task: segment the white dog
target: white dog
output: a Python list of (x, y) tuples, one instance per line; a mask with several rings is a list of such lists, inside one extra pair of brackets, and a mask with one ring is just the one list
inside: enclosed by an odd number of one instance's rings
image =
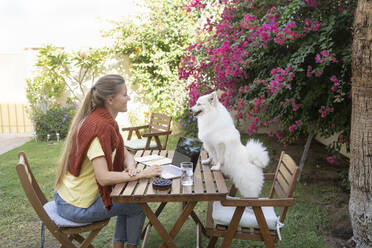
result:
[(198, 137), (203, 143), (205, 149), (209, 155), (209, 159), (201, 161), (204, 164), (214, 163), (212, 170), (220, 170), (232, 179), (234, 183), (244, 197), (258, 197), (261, 191), (263, 183), (263, 174), (262, 169), (268, 165), (269, 161), (269, 157), (265, 147), (260, 142), (253, 140), (248, 141), (245, 147), (240, 140), (240, 133), (235, 127), (234, 123), (228, 111), (218, 100), (216, 92), (200, 97), (195, 105), (189, 110), (197, 117), (198, 123)]

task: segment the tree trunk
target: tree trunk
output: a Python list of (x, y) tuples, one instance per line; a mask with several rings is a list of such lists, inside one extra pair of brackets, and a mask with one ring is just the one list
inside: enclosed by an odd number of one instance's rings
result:
[(359, 0), (355, 14), (354, 27), (354, 33), (352, 49), (352, 111), (351, 134), (351, 153), (349, 177), (351, 185), (351, 189), (349, 205), (349, 210), (353, 231), (353, 238), (357, 248), (363, 248), (372, 247), (372, 169), (372, 0)]

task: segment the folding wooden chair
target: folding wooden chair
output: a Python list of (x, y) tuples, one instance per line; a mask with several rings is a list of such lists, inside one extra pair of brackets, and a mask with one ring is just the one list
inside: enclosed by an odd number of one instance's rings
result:
[[(299, 170), (292, 158), (287, 154), (282, 151), (275, 174), (271, 173), (265, 174), (265, 179), (273, 179), (273, 181), (268, 198), (252, 198), (234, 197), (238, 190), (233, 184), (229, 194), (225, 201), (217, 202), (209, 202), (206, 221), (206, 235), (211, 238), (208, 247), (214, 247), (217, 241), (218, 237), (225, 237), (221, 247), (230, 247), (232, 239), (237, 239), (263, 241), (266, 247), (275, 247), (275, 243), (280, 239), (280, 229), (283, 225), (289, 205), (292, 206), (294, 202), (292, 196), (297, 179)], [(273, 208), (281, 208), (281, 214), (278, 218)]]
[[(85, 248), (87, 247), (94, 248), (90, 243), (103, 227), (107, 225), (110, 219), (92, 223), (76, 223), (65, 219), (58, 215), (56, 211), (55, 202), (53, 201), (48, 202), (45, 196), (37, 183), (29, 165), (26, 155), (20, 151), (18, 155), (19, 159), (19, 163), (15, 166), (21, 183), (28, 199), (42, 222), (41, 235), (41, 247), (44, 247), (44, 226), (46, 226), (52, 235), (61, 243), (62, 247), (74, 248), (78, 247)], [(86, 232), (90, 232), (86, 238), (80, 235), (80, 233)], [(73, 242), (75, 239), (81, 246), (76, 246)]]
[[(150, 122), (148, 125), (138, 126), (134, 127), (122, 128), (122, 131), (128, 131), (127, 141), (124, 142), (125, 147), (130, 151), (145, 150), (166, 150), (167, 143), (168, 137), (171, 133), (170, 129), (172, 117), (163, 114), (157, 113), (152, 113), (151, 116)], [(130, 140), (134, 131), (138, 139), (136, 140)], [(140, 129), (148, 129), (148, 132), (141, 135)], [(160, 137), (164, 136), (163, 144), (161, 144)], [(154, 136), (155, 142), (151, 141)]]

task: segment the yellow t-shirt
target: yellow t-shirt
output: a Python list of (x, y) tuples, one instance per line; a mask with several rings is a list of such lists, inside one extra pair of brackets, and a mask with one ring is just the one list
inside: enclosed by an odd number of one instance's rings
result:
[[(57, 189), (58, 193), (63, 200), (72, 205), (77, 207), (84, 208), (88, 208), (91, 204), (95, 202), (99, 194), (93, 167), (91, 161), (95, 158), (99, 157), (104, 156), (104, 153), (101, 144), (96, 136), (91, 143), (86, 156), (83, 162), (79, 176), (77, 178), (68, 172), (64, 177), (61, 184)], [(114, 161), (116, 150), (112, 153), (112, 161)]]

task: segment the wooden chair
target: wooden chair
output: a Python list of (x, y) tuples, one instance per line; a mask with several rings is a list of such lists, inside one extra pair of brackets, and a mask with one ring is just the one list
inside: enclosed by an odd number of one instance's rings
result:
[[(238, 190), (233, 184), (230, 190), (229, 196), (223, 202), (208, 202), (208, 208), (206, 222), (206, 235), (211, 238), (208, 247), (214, 247), (217, 241), (218, 237), (225, 237), (221, 247), (230, 247), (233, 238), (247, 240), (263, 241), (266, 247), (275, 247), (275, 243), (280, 239), (280, 227), (282, 227), (287, 213), (288, 207), (293, 205), (294, 201), (292, 197), (298, 175), (299, 170), (292, 158), (287, 154), (282, 151), (275, 174), (273, 173), (266, 173), (264, 178), (273, 180), (270, 192), (267, 198), (242, 198), (234, 197)], [(274, 208), (281, 208), (280, 217), (275, 214)], [(223, 219), (229, 219), (224, 223)]]
[[(35, 179), (30, 167), (26, 156), (23, 152), (19, 152), (18, 156), (19, 158), (19, 163), (15, 166), (21, 183), (28, 199), (42, 222), (41, 235), (41, 247), (44, 247), (44, 226), (46, 226), (52, 235), (61, 243), (62, 247), (74, 248), (78, 247), (85, 248), (85, 247), (94, 248), (90, 243), (103, 227), (107, 225), (109, 221), (109, 219), (102, 221), (91, 223), (87, 223), (85, 224), (72, 222), (61, 217), (56, 212), (54, 201), (48, 202)], [(79, 234), (85, 232), (91, 232), (85, 238)], [(81, 246), (76, 246), (73, 242), (75, 239)]]
[[(122, 131), (128, 131), (127, 141), (124, 142), (125, 147), (130, 151), (143, 150), (166, 150), (167, 143), (168, 137), (171, 133), (170, 129), (171, 123), (171, 117), (163, 114), (157, 113), (152, 113), (151, 116), (150, 122), (148, 125), (138, 126), (134, 127), (122, 128)], [(139, 140), (131, 140), (134, 131), (138, 139)], [(141, 135), (140, 130), (143, 129), (148, 129), (148, 132)], [(160, 137), (164, 136), (163, 144), (161, 144)], [(151, 141), (154, 136), (155, 142)]]

